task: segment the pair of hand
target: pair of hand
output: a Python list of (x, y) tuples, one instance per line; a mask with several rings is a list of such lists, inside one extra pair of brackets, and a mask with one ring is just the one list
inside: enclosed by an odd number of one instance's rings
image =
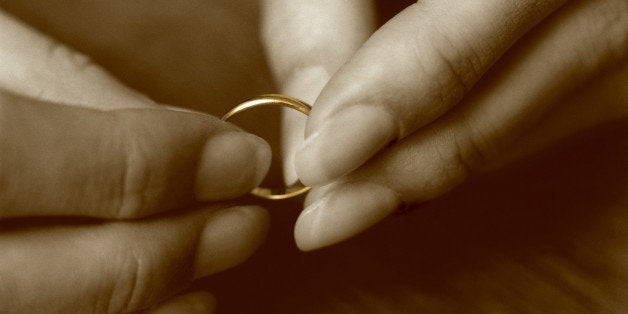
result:
[[(308, 123), (309, 138), (293, 159), (300, 178), (307, 184), (317, 185), (306, 201), (307, 208), (297, 223), (295, 236), (301, 249), (312, 249), (340, 241), (364, 229), (394, 210), (402, 202), (418, 202), (438, 196), (460, 182), (470, 172), (508, 161), (510, 156), (533, 151), (557, 138), (590, 125), (625, 115), (626, 94), (620, 83), (625, 82), (626, 6), (622, 1), (527, 1), (514, 5), (494, 1), (460, 6), (452, 1), (424, 1), (411, 6), (370, 37), (373, 26), (369, 2), (322, 1), (311, 4), (267, 0), (263, 18), (269, 62), (284, 92), (312, 102), (325, 84)], [(29, 254), (55, 257), (45, 265), (64, 265), (57, 274), (62, 280), (50, 279), (50, 268), (36, 263), (8, 281), (15, 284), (10, 305), (35, 307), (53, 297), (59, 308), (109, 307), (112, 311), (144, 308), (179, 290), (194, 278), (232, 265), (246, 257), (261, 240), (266, 220), (258, 207), (157, 214), (195, 200), (219, 200), (239, 195), (258, 183), (267, 165), (267, 147), (256, 138), (238, 133), (219, 136), (226, 131), (237, 131), (211, 117), (159, 107), (115, 82), (100, 70), (64, 48), (7, 22), (5, 29), (15, 30), (14, 49), (2, 55), (9, 69), (2, 75), (6, 106), (13, 136), (2, 138), (16, 154), (1, 166), (20, 175), (2, 207), (5, 217), (44, 215), (80, 215), (115, 218), (150, 217), (135, 221), (82, 224), (67, 223), (50, 225), (49, 219), (29, 229), (6, 229), (2, 237), (15, 258), (1, 272), (13, 275)], [(259, 164), (225, 158), (229, 149), (246, 156), (259, 156)], [(288, 152), (297, 151), (299, 139), (285, 138)], [(90, 281), (79, 272), (66, 273), (72, 268), (103, 276)], [(45, 101), (94, 107), (107, 112), (50, 104)], [(52, 148), (63, 143), (65, 156), (50, 157)], [(287, 114), (285, 124), (289, 128), (302, 122)], [(43, 128), (35, 134), (18, 118)], [(244, 144), (232, 145), (240, 135), (255, 143)], [(514, 143), (527, 143), (519, 152), (507, 149)], [(222, 222), (220, 214), (232, 212), (236, 218)], [(252, 165), (247, 175), (241, 175), (242, 165)], [(195, 294), (181, 302), (208, 298)], [(43, 44), (25, 44), (25, 37)], [(85, 286), (68, 284), (68, 277)], [(121, 295), (101, 297), (112, 290)], [(30, 153), (34, 146), (45, 153)], [(208, 265), (225, 261), (221, 268)], [(193, 273), (176, 273), (183, 268)]]

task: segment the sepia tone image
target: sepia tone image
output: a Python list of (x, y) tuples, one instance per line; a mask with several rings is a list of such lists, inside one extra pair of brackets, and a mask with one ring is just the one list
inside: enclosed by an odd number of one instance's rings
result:
[(622, 313), (628, 313), (628, 2), (624, 0), (418, 0), (0, 0), (0, 313)]

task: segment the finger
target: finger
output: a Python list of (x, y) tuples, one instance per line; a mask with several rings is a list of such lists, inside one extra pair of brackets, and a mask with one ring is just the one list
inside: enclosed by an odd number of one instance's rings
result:
[(216, 301), (213, 295), (203, 291), (196, 291), (193, 292), (177, 296), (152, 308), (145, 312), (147, 314), (200, 314), (215, 313)]
[(307, 125), (307, 139), (296, 156), (296, 169), (300, 179), (307, 185), (319, 185), (341, 176), (357, 168), (392, 140), (405, 137), (433, 120), (457, 103), (483, 74), (513, 43), (541, 20), (561, 5), (563, 0), (503, 2), (498, 0), (465, 2), (453, 1), (420, 1), (404, 10), (375, 33), (367, 42), (338, 72), (326, 86), (317, 100)]
[(569, 95), (551, 108), (549, 112), (529, 131), (516, 141), (516, 145), (510, 145), (507, 150), (494, 157), (491, 162), (477, 170), (480, 173), (496, 171), (532, 155), (548, 149), (565, 139), (570, 138), (584, 131), (594, 129), (602, 125), (618, 122), (628, 117), (628, 89), (624, 88), (628, 78), (628, 66), (623, 65), (587, 83), (587, 87), (581, 91)]
[(43, 309), (52, 312), (93, 312), (116, 313), (136, 311), (156, 304), (184, 289), (195, 279), (221, 271), (240, 263), (250, 256), (262, 241), (266, 233), (268, 222), (267, 213), (259, 207), (237, 207), (221, 210), (210, 208), (189, 212), (181, 215), (131, 222), (111, 222), (87, 225), (61, 225), (43, 228), (4, 231), (0, 236), (3, 253), (0, 258), (0, 311), (4, 313), (26, 313)]
[[(374, 20), (372, 1), (359, 0), (339, 1), (332, 0), (318, 1), (265, 0), (263, 8), (263, 22), (262, 35), (271, 69), (281, 92), (301, 99), (311, 104), (315, 101), (319, 93), (330, 77), (354, 52), (366, 40), (373, 30)], [(292, 110), (283, 110), (282, 115), (282, 146), (284, 179), (289, 186), (298, 180), (294, 167), (294, 154), (303, 141), (306, 117)]]
[(209, 115), (164, 109), (124, 109), (105, 111), (41, 102), (0, 92), (0, 204), (0, 217), (43, 215), (78, 215), (117, 218), (134, 218), (190, 204), (195, 200), (215, 200), (231, 198), (246, 193), (259, 184), (268, 169), (270, 161), (270, 148), (262, 139), (244, 132)]
[(101, 109), (129, 108), (155, 106), (153, 102), (139, 93), (124, 86), (85, 56), (50, 38), (41, 34), (13, 17), (0, 10), (0, 41), (2, 45), (0, 49), (0, 89), (42, 100)]
[(441, 195), (462, 181), (470, 174), (496, 159), (540, 120), (557, 100), (611, 69), (626, 66), (626, 53), (628, 46), (628, 5), (622, 1), (582, 1), (572, 3), (566, 7), (552, 20), (542, 25), (538, 32), (514, 49), (492, 74), (478, 85), (476, 91), (463, 101), (458, 108), (427, 128), (401, 141), (338, 183), (306, 209), (298, 220), (295, 229), (295, 235), (300, 248), (308, 250), (338, 242), (364, 230), (396, 209), (401, 202), (422, 202)]

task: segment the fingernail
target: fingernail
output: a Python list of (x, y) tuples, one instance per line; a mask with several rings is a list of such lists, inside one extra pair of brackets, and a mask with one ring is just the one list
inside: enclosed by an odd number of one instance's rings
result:
[(197, 199), (205, 201), (233, 198), (246, 193), (254, 188), (262, 181), (270, 166), (271, 152), (269, 145), (262, 139), (254, 135), (243, 132), (225, 132), (210, 136), (205, 145), (199, 162), (196, 180), (195, 189)]
[(390, 189), (377, 184), (367, 183), (349, 183), (330, 191), (320, 199), (310, 204), (301, 214), (297, 220), (294, 233), (297, 246), (304, 251), (313, 250), (343, 241), (367, 229), (393, 212), (400, 202), (397, 194)]
[(330, 116), (329, 121), (325, 122), (321, 128), (308, 137), (296, 155), (295, 167), (300, 179), (305, 185), (319, 185), (340, 177), (357, 168), (388, 143), (395, 138), (396, 131), (395, 124), (391, 115), (383, 109), (375, 106), (356, 105), (341, 111), (335, 115)]
[(267, 212), (262, 208), (251, 206), (233, 208), (218, 210), (210, 215), (199, 238), (197, 253), (194, 266), (194, 278), (198, 278), (219, 272), (239, 264), (252, 255), (263, 241), (268, 230), (269, 220)]
[(331, 183), (326, 185), (313, 187), (307, 194), (304, 200), (303, 206), (306, 208), (323, 197), (329, 191), (333, 189), (336, 185), (341, 184), (337, 182), (333, 182)]

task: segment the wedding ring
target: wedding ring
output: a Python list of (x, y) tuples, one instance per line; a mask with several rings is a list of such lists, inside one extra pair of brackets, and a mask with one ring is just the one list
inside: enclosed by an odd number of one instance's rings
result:
[[(296, 98), (284, 95), (276, 94), (268, 94), (255, 97), (241, 103), (233, 108), (221, 118), (224, 122), (232, 117), (244, 111), (259, 107), (276, 106), (285, 107), (296, 110), (308, 116), (311, 109), (311, 106), (305, 102)], [(250, 193), (256, 196), (267, 199), (276, 200), (286, 199), (297, 196), (306, 192), (311, 188), (303, 185), (299, 180), (295, 185), (288, 187), (273, 188), (259, 187), (254, 188)]]

